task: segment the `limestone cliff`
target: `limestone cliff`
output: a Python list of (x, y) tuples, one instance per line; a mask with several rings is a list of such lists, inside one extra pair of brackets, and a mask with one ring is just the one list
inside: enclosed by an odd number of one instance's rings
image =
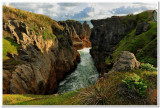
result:
[(9, 50), (6, 43), (3, 44), (4, 57), (3, 58), (3, 93), (26, 94), (51, 94), (56, 92), (58, 88), (59, 81), (63, 80), (66, 75), (75, 68), (77, 64), (80, 60), (80, 56), (78, 52), (73, 48), (71, 37), (68, 31), (67, 31), (55, 21), (45, 16), (31, 13), (17, 9), (7, 7), (3, 6), (3, 39), (11, 43), (11, 46), (16, 46), (17, 54)]
[(69, 35), (70, 35), (73, 42), (73, 46), (77, 49), (83, 49), (85, 47), (91, 47), (91, 42), (89, 40), (91, 32), (91, 30), (89, 26), (86, 21), (82, 24), (80, 22), (72, 20), (68, 20), (66, 21), (59, 21), (59, 24), (63, 26), (63, 28), (64, 26), (66, 30), (69, 31)]
[[(116, 58), (121, 51), (129, 51), (135, 54), (136, 58), (141, 62), (148, 62), (152, 64), (156, 65), (156, 58), (157, 58), (156, 54), (157, 50), (156, 49), (157, 47), (156, 42), (157, 44), (156, 38), (157, 40), (157, 32), (156, 28), (157, 26), (155, 22), (153, 22), (153, 11), (146, 11), (136, 15), (118, 16), (114, 16), (110, 18), (97, 20), (91, 20), (92, 25), (93, 23), (93, 28), (91, 33), (90, 40), (92, 44), (92, 48), (90, 52), (95, 62), (95, 64), (99, 72), (103, 74), (104, 73), (109, 71), (113, 65), (114, 62)], [(153, 46), (151, 48), (150, 44), (151, 45)]]

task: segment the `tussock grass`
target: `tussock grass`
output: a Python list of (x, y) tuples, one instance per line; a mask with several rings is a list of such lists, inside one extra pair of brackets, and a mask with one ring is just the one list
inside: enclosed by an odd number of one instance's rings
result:
[[(51, 37), (55, 38), (55, 33), (53, 33), (57, 31), (53, 31), (52, 28), (56, 28), (57, 30), (61, 30), (65, 29), (61, 26), (55, 21), (49, 17), (44, 15), (38, 14), (33, 13), (18, 9), (10, 7), (4, 6), (3, 7), (3, 22), (7, 22), (7, 20), (15, 19), (21, 21), (25, 22), (29, 28), (30, 31), (35, 31), (36, 35), (43, 35), (45, 40), (50, 39), (51, 39)], [(45, 31), (41, 31), (40, 29), (41, 27), (45, 28)]]
[[(111, 74), (107, 76), (107, 78), (102, 79), (94, 85), (91, 86), (81, 91), (79, 95), (78, 95), (81, 100), (79, 101), (81, 104), (94, 105), (141, 105), (154, 104), (157, 102), (152, 102), (149, 94), (150, 92), (150, 90), (155, 90), (157, 86), (155, 82), (157, 81), (156, 77), (152, 78), (153, 81), (151, 83), (150, 75), (152, 75), (157, 76), (157, 72), (152, 72), (140, 70), (134, 70), (136, 71), (122, 72), (116, 72)], [(147, 94), (144, 98), (135, 93), (135, 91), (134, 90), (130, 90), (126, 87), (122, 81), (125, 77), (125, 75), (129, 75), (133, 73), (135, 73), (143, 78), (147, 83), (148, 88), (146, 92), (147, 92)], [(155, 85), (153, 89), (151, 85)], [(156, 101), (155, 99), (154, 101)], [(147, 76), (144, 76), (145, 75)]]
[[(44, 95), (18, 94), (4, 94), (3, 97), (3, 104), (6, 105), (156, 105), (157, 103), (157, 83), (154, 83), (157, 81), (156, 76), (157, 78), (157, 73), (156, 71), (152, 72), (139, 69), (137, 70), (125, 72), (116, 72), (106, 76), (106, 78), (101, 78), (97, 83), (86, 88), (80, 89), (76, 91), (69, 92), (61, 94), (49, 95)], [(135, 91), (130, 90), (126, 87), (122, 81), (125, 77), (125, 75), (129, 75), (133, 74), (134, 73), (140, 76), (146, 82), (147, 86), (147, 94), (145, 98), (141, 97), (133, 92)]]

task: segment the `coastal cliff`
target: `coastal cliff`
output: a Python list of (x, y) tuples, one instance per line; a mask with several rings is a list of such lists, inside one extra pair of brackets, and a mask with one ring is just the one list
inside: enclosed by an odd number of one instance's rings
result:
[(90, 52), (94, 60), (96, 66), (99, 72), (102, 74), (106, 73), (111, 69), (116, 58), (121, 51), (129, 51), (135, 54), (136, 58), (141, 62), (147, 62), (153, 64), (155, 67), (157, 64), (156, 60), (157, 58), (157, 49), (156, 51), (157, 45), (157, 23), (153, 21), (153, 11), (146, 11), (136, 15), (129, 14), (131, 15), (123, 16), (112, 16), (111, 18), (95, 20), (91, 20), (92, 25), (93, 23), (93, 28), (91, 33), (90, 40), (92, 44), (92, 48)]
[(89, 26), (85, 20), (83, 24), (80, 23), (80, 22), (72, 20), (68, 20), (66, 21), (59, 21), (58, 23), (64, 27), (68, 32), (69, 30), (69, 35), (70, 35), (73, 42), (73, 45), (75, 49), (82, 49), (86, 47), (91, 47), (91, 43), (89, 39), (90, 38), (91, 30)]
[(73, 47), (73, 45), (69, 31), (66, 30), (57, 22), (46, 16), (38, 14), (35, 14), (17, 9), (3, 6), (3, 94), (9, 93), (18, 94), (52, 94), (56, 92), (58, 88), (58, 83), (65, 78), (65, 76), (75, 68), (80, 60), (80, 56), (78, 52)]

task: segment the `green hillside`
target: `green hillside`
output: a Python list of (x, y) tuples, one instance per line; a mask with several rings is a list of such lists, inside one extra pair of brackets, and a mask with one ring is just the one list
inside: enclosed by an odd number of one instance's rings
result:
[[(112, 57), (110, 56), (109, 55), (106, 59), (106, 63), (108, 63), (115, 60), (118, 54), (122, 51), (129, 51), (135, 54), (137, 60), (143, 63), (149, 63), (155, 65), (153, 66), (157, 66), (157, 22), (153, 22), (149, 15), (150, 15), (149, 12), (144, 12), (137, 15), (133, 15), (131, 17), (130, 15), (128, 19), (132, 18), (137, 20), (134, 21), (138, 22), (142, 21), (143, 23), (144, 21), (149, 23), (149, 26), (147, 31), (143, 32), (140, 34), (136, 35), (136, 31), (137, 27), (127, 34), (119, 43), (115, 48), (115, 50), (113, 54), (112, 53)], [(129, 20), (125, 19), (124, 21), (128, 22)], [(138, 19), (137, 18), (138, 16)]]

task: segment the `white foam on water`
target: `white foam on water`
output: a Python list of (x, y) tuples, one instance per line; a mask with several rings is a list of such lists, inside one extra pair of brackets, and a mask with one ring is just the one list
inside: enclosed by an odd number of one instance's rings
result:
[(92, 47), (87, 47), (89, 48), (84, 48), (80, 50), (76, 50), (79, 52), (83, 52), (86, 53), (84, 52), (89, 53), (91, 48)]
[(60, 82), (59, 87), (58, 93), (67, 92), (67, 91), (71, 91), (81, 88), (83, 88), (95, 83), (99, 75), (97, 70), (95, 66), (94, 65), (93, 59), (92, 58), (90, 54), (90, 52), (89, 54), (91, 48), (85, 48), (77, 51), (79, 52), (81, 57), (81, 61), (78, 65), (76, 69), (75, 68), (74, 72), (67, 76), (64, 80), (65, 81)]

